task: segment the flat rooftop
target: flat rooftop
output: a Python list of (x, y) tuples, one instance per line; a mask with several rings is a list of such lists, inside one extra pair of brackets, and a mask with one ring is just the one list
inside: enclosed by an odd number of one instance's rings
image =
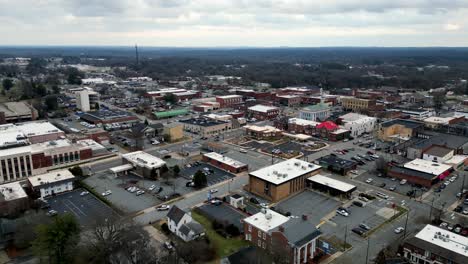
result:
[(81, 117), (85, 119), (106, 120), (110, 120), (119, 118), (130, 117), (135, 117), (132, 113), (120, 110), (96, 110), (98, 111), (93, 111), (87, 112)]
[(53, 183), (65, 181), (72, 180), (75, 178), (73, 174), (67, 169), (62, 170), (52, 171), (50, 172), (34, 176), (28, 177), (29, 182), (31, 183), (32, 187), (37, 187), (48, 184), (53, 184)]
[(233, 159), (218, 153), (214, 152), (210, 152), (203, 155), (205, 156), (212, 159), (220, 162), (226, 164), (235, 168), (241, 168), (248, 165), (246, 165), (246, 164)]
[(294, 124), (302, 126), (312, 126), (314, 127), (321, 123), (313, 121), (299, 118), (290, 118), (287, 123)]
[(17, 181), (17, 182), (8, 183), (0, 185), (0, 196), (4, 196), (2, 197), (7, 201), (12, 201), (17, 199), (26, 198), (27, 196), (26, 192), (24, 190), (21, 185), (21, 182)]
[(191, 118), (193, 119), (181, 120), (179, 122), (187, 124), (202, 126), (207, 127), (212, 126), (229, 123), (227, 121), (217, 120), (219, 119), (203, 118)]
[(328, 186), (334, 189), (339, 190), (343, 192), (348, 192), (356, 188), (356, 186), (349, 184), (345, 182), (333, 179), (320, 174), (318, 174), (308, 178), (309, 181), (315, 182), (323, 185)]
[(264, 232), (269, 232), (269, 231), (278, 227), (284, 224), (289, 221), (289, 218), (269, 209), (262, 209), (262, 212), (260, 212), (244, 219), (243, 221), (257, 228)]
[(56, 133), (65, 133), (49, 122), (45, 121), (38, 121), (36, 122), (31, 122), (21, 123), (15, 124), (18, 129), (22, 132), (28, 137), (44, 135)]
[(278, 108), (273, 106), (259, 105), (254, 105), (256, 106), (249, 107), (248, 110), (253, 111), (265, 113), (269, 111), (277, 110)]
[(301, 160), (297, 159), (289, 159), (273, 165), (251, 172), (249, 175), (256, 177), (271, 183), (277, 185), (281, 184), (296, 178), (308, 173), (321, 169), (321, 166)]
[(451, 168), (451, 166), (430, 161), (421, 159), (415, 159), (405, 164), (404, 165), (404, 169), (405, 168), (426, 173), (437, 176), (443, 173)]
[(251, 125), (247, 125), (243, 128), (257, 132), (271, 133), (274, 132), (280, 132), (283, 131), (275, 127), (271, 126), (263, 126)]
[(6, 147), (18, 145), (25, 145), (30, 143), (26, 138), (32, 137), (60, 133), (65, 133), (59, 129), (49, 122), (45, 121), (38, 121), (36, 122), (29, 122), (13, 124), (8, 124), (0, 125), (0, 147)]
[(227, 95), (223, 96), (217, 96), (217, 98), (224, 99), (240, 98), (242, 98), (242, 96), (240, 95)]
[(137, 152), (125, 153), (127, 154), (122, 154), (122, 158), (132, 163), (137, 166), (151, 168), (158, 168), (166, 164), (163, 160), (148, 153), (141, 151), (135, 151)]
[(4, 112), (6, 118), (17, 116), (22, 116), (31, 115), (31, 111), (30, 106), (23, 102), (6, 102), (4, 103), (0, 103), (0, 112)]
[(468, 257), (468, 238), (438, 227), (430, 225), (426, 225), (422, 230), (417, 233), (415, 237), (424, 241), (434, 244), (438, 246), (466, 257)]
[(348, 113), (339, 117), (342, 119), (344, 123), (345, 122), (362, 122), (367, 121), (376, 120), (376, 118), (367, 116), (365, 115), (354, 113)]

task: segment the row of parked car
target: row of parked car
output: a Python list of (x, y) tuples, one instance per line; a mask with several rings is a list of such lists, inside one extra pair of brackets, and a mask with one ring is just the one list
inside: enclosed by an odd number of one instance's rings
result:
[(439, 227), (453, 232), (457, 234), (459, 234), (463, 236), (468, 236), (468, 227), (463, 227), (462, 225), (458, 224), (452, 225), (446, 222), (441, 222), (443, 223), (440, 223)]

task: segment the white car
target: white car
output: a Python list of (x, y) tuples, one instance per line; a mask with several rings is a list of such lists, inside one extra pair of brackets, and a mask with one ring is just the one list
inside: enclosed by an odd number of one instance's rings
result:
[(372, 178), (368, 178), (366, 181), (366, 183), (370, 183), (374, 180)]
[(408, 180), (404, 179), (400, 181), (400, 185), (403, 185), (407, 183), (407, 181)]
[(349, 216), (349, 213), (348, 212), (344, 210), (339, 210), (339, 208), (336, 212), (341, 215), (347, 217)]
[(397, 234), (399, 234), (405, 230), (403, 227), (398, 227), (393, 231)]
[(356, 170), (351, 170), (350, 173), (356, 175), (358, 174), (358, 171)]
[(156, 140), (155, 140), (151, 142), (152, 145), (156, 145), (160, 144), (160, 142)]
[(449, 182), (454, 182), (456, 179), (457, 178), (453, 177), (449, 179), (451, 181)]
[(247, 153), (247, 150), (241, 148), (240, 150), (239, 148), (239, 152), (242, 153)]
[(90, 193), (88, 191), (84, 191), (80, 193), (80, 196), (84, 196)]
[(145, 191), (141, 190), (137, 191), (136, 194), (137, 196), (141, 195), (145, 193)]
[(155, 189), (157, 187), (155, 185), (151, 185), (148, 189), (151, 191)]
[(210, 193), (214, 194), (212, 193), (217, 193), (218, 191), (218, 189), (212, 189), (211, 188)]
[(447, 186), (450, 184), (450, 181), (447, 181), (443, 183), (446, 187)]
[(103, 191), (102, 196), (107, 196), (112, 194), (112, 191), (110, 190), (108, 190), (104, 192)]
[(170, 205), (161, 205), (155, 208), (157, 209), (155, 210), (159, 211), (163, 211), (168, 210), (170, 209)]

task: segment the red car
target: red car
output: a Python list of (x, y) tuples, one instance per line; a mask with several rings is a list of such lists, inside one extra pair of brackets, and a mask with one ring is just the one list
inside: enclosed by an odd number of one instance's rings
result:
[(467, 236), (468, 236), (468, 228), (463, 228), (460, 234), (460, 235)]

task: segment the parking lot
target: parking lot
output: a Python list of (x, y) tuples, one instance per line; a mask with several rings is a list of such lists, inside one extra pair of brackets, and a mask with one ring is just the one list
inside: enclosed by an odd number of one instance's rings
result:
[(90, 193), (82, 196), (80, 194), (85, 190), (81, 189), (78, 189), (73, 191), (48, 198), (47, 200), (51, 207), (50, 209), (56, 210), (60, 214), (66, 213), (70, 213), (74, 215), (81, 226), (85, 227), (89, 227), (95, 224), (97, 220), (102, 220), (111, 218), (113, 216), (118, 216), (118, 214), (111, 208)]
[[(164, 179), (155, 181), (143, 178), (133, 175), (124, 175), (117, 178), (111, 173), (107, 172), (101, 172), (85, 179), (85, 183), (100, 193), (110, 190), (112, 194), (105, 197), (108, 200), (119, 209), (126, 213), (130, 213), (139, 211), (149, 207), (154, 206), (163, 202), (158, 196), (164, 196), (176, 193), (183, 195), (193, 191), (193, 188), (185, 186), (186, 179), (179, 177), (172, 179), (171, 178), (167, 184)], [(130, 186), (135, 186), (141, 190), (145, 190), (145, 193), (137, 196), (136, 193), (131, 193), (125, 189)], [(163, 189), (159, 194), (157, 192), (161, 186)], [(148, 190), (153, 185), (155, 186), (154, 190)]]
[(199, 162), (199, 165), (193, 164), (189, 167), (185, 167), (181, 170), (180, 175), (186, 179), (187, 181), (191, 180), (191, 176), (195, 174), (198, 171), (204, 171), (204, 168), (208, 168), (207, 169), (212, 171), (207, 176), (207, 182), (208, 186), (210, 186), (229, 179), (236, 176), (235, 175), (220, 169), (207, 163)]
[(265, 141), (259, 141), (254, 140), (241, 144), (242, 147), (248, 148), (254, 150), (268, 148), (272, 146), (273, 146), (273, 144), (269, 142)]
[[(381, 188), (388, 190), (392, 187), (396, 188), (393, 191), (406, 196), (408, 192), (415, 190), (416, 197), (420, 197), (425, 191), (424, 189), (420, 188), (414, 187), (408, 183), (404, 184), (400, 184), (400, 180), (395, 178), (385, 177), (379, 177), (374, 174), (376, 173), (363, 173), (354, 179), (364, 182), (373, 186)], [(369, 184), (367, 182), (370, 178), (372, 180)]]
[(275, 206), (275, 209), (283, 213), (289, 212), (292, 216), (296, 216), (300, 217), (303, 215), (307, 215), (309, 221), (316, 225), (320, 223), (323, 218), (330, 213), (334, 211), (337, 207), (341, 206), (341, 203), (331, 198), (313, 191), (305, 191), (294, 196), (279, 203)]
[(242, 233), (243, 227), (241, 220), (248, 216), (248, 215), (240, 212), (230, 206), (223, 203), (219, 205), (206, 204), (199, 207), (198, 209), (202, 211), (202, 213), (208, 217), (212, 220), (215, 220), (225, 225), (228, 224), (232, 224), (236, 226)]
[(302, 153), (307, 156), (315, 152), (306, 149), (306, 146), (296, 142), (290, 141), (276, 145), (270, 146), (264, 149), (264, 151), (268, 153), (272, 153), (273, 150), (279, 150), (281, 154), (287, 154), (298, 153), (296, 154)]

